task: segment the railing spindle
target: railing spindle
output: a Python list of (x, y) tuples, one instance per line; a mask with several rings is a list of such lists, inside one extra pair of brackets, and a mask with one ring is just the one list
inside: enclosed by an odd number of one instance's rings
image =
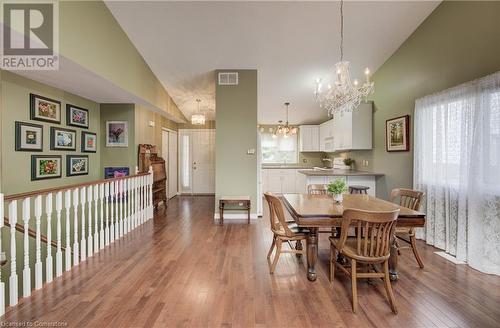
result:
[(87, 201), (86, 196), (86, 187), (82, 187), (80, 190), (81, 202), (81, 230), (80, 251), (80, 261), (82, 261), (86, 260), (86, 253), (87, 247), (85, 237), (85, 217), (86, 219), (85, 210), (85, 205)]
[(110, 242), (114, 242), (115, 238), (115, 224), (114, 226), (115, 217), (114, 210), (116, 202), (115, 183), (113, 180), (110, 184), (110, 196), (111, 214), (110, 221), (111, 219), (110, 232)]
[(35, 220), (36, 228), (35, 251), (35, 289), (37, 290), (41, 288), (42, 286), (43, 273), (43, 269), (41, 259), (41, 226), (42, 204), (42, 197), (43, 196), (39, 195), (35, 197)]
[(95, 253), (99, 251), (99, 236), (98, 215), (98, 210), (99, 190), (99, 185), (95, 185), (93, 186), (93, 190), (94, 216), (94, 224), (93, 247), (93, 253)]
[(52, 193), (49, 193), (46, 197), (46, 207), (45, 205), (47, 220), (47, 241), (46, 246), (47, 246), (46, 269), (46, 281), (47, 283), (52, 281), (53, 277), (52, 271), (53, 271), (52, 248), (51, 242), (52, 242), (51, 238), (52, 228), (51, 224), (52, 216), (52, 202), (53, 200)]
[(78, 212), (79, 196), (79, 192), (78, 188), (77, 188), (73, 190), (73, 199), (74, 221), (74, 233), (73, 254), (73, 265), (78, 265), (79, 261), (79, 252), (80, 252), (78, 240)]
[(57, 228), (56, 235), (57, 240), (56, 257), (56, 277), (58, 277), (62, 275), (62, 263), (61, 240), (61, 221), (62, 199), (62, 192), (60, 191), (56, 193), (56, 206)]
[(129, 181), (130, 180), (126, 179), (122, 182), (124, 182), (124, 204), (125, 208), (124, 211), (125, 215), (124, 224), (124, 235), (128, 234), (129, 230), (129, 197), (128, 193), (129, 187)]
[(70, 236), (70, 221), (71, 199), (71, 192), (72, 191), (68, 190), (65, 193), (65, 203), (66, 221), (65, 219), (66, 224), (65, 225), (66, 231), (65, 246), (66, 244), (65, 253), (65, 271), (69, 271), (71, 267), (71, 246), (70, 241), (71, 243)]
[(9, 293), (9, 305), (12, 306), (18, 304), (18, 279), (16, 267), (16, 232), (15, 228), (17, 223), (17, 200), (14, 200), (9, 203), (9, 213), (10, 235), (10, 250), (11, 254), (10, 263)]
[(104, 190), (105, 184), (100, 184), (99, 187), (100, 210), (100, 222), (99, 241), (100, 249), (104, 249), (105, 244), (105, 240), (104, 233), (105, 235), (104, 226)]
[(123, 180), (119, 180), (119, 188), (120, 192), (119, 194), (120, 198), (119, 203), (120, 209), (119, 234), (120, 238), (123, 237), (124, 229), (123, 230), (124, 224), (124, 199), (124, 182)]
[(92, 224), (92, 210), (93, 192), (93, 188), (92, 186), (88, 186), (87, 192), (88, 212), (88, 229), (87, 244), (88, 242), (87, 251), (87, 257), (91, 257), (93, 254), (93, 245)]
[(23, 280), (23, 297), (27, 297), (31, 295), (31, 270), (29, 264), (29, 232), (28, 234), (29, 229), (30, 209), (30, 197), (23, 199), (23, 204), (22, 213), (24, 224), (24, 257)]
[(120, 229), (120, 219), (121, 221), (120, 214), (120, 195), (119, 180), (115, 181), (115, 240), (120, 238), (119, 227)]
[(109, 206), (110, 184), (108, 181), (104, 186), (105, 198), (105, 233), (105, 246), (109, 245), (110, 239), (109, 219)]

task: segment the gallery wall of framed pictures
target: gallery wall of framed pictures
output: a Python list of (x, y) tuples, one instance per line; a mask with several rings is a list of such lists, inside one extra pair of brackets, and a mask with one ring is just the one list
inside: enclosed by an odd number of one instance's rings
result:
[[(89, 153), (98, 153), (97, 132), (91, 130), (90, 118), (96, 112), (63, 100), (55, 99), (39, 94), (29, 93), (29, 120), (24, 121), (20, 120), (15, 120), (15, 151), (32, 153), (30, 162), (31, 170), (31, 181), (88, 175), (90, 171)], [(94, 117), (93, 126), (98, 127)], [(43, 143), (48, 141), (48, 147)], [(99, 119), (99, 112), (96, 117)], [(100, 162), (94, 165), (99, 166)]]

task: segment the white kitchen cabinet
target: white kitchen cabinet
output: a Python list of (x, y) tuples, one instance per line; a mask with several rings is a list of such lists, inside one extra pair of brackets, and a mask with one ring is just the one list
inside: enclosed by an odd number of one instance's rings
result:
[(326, 152), (333, 152), (334, 150), (334, 127), (333, 129), (334, 121), (330, 120), (325, 122), (320, 125), (320, 150)]
[(303, 125), (299, 127), (299, 148), (300, 152), (316, 152), (320, 150), (319, 135), (319, 125)]
[(376, 196), (376, 178), (375, 174), (373, 175), (355, 175), (345, 176), (341, 175), (331, 176), (319, 176), (311, 175), (306, 177), (306, 183), (306, 189), (308, 184), (328, 184), (338, 179), (342, 179), (346, 182), (348, 186), (357, 185), (369, 186), (367, 193), (372, 196)]
[(296, 184), (297, 170), (295, 169), (262, 169), (262, 186), (263, 184), (262, 192), (283, 193), (296, 193), (297, 183)]
[(372, 149), (372, 124), (373, 110), (371, 101), (360, 105), (356, 111), (342, 114), (335, 114), (333, 120), (334, 151), (361, 150)]
[(296, 170), (295, 177), (295, 192), (298, 193), (307, 193), (307, 177), (303, 174), (298, 172), (298, 170)]

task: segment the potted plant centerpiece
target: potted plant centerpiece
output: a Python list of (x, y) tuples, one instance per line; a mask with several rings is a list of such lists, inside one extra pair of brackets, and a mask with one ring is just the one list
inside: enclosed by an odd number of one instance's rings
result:
[(346, 181), (343, 179), (337, 179), (329, 184), (328, 185), (328, 192), (332, 194), (333, 198), (336, 203), (341, 203), (343, 200), (343, 196), (342, 194), (348, 190)]
[(343, 161), (346, 166), (350, 166), (349, 167), (351, 171), (353, 169), (353, 165), (355, 162), (355, 160), (351, 158), (345, 158)]

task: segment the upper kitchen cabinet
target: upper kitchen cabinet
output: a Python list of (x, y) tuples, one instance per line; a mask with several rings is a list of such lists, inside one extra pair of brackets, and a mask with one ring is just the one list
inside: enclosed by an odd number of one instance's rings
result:
[(320, 124), (319, 128), (320, 132), (319, 131), (320, 137), (320, 151), (327, 152), (333, 152), (334, 150), (334, 124), (333, 120), (330, 120)]
[(335, 114), (333, 118), (333, 147), (334, 151), (363, 150), (372, 149), (372, 128), (373, 106), (372, 102), (361, 103), (358, 109), (352, 112), (340, 114)]
[(299, 146), (300, 152), (316, 152), (320, 151), (320, 146), (319, 125), (301, 125), (299, 131)]

